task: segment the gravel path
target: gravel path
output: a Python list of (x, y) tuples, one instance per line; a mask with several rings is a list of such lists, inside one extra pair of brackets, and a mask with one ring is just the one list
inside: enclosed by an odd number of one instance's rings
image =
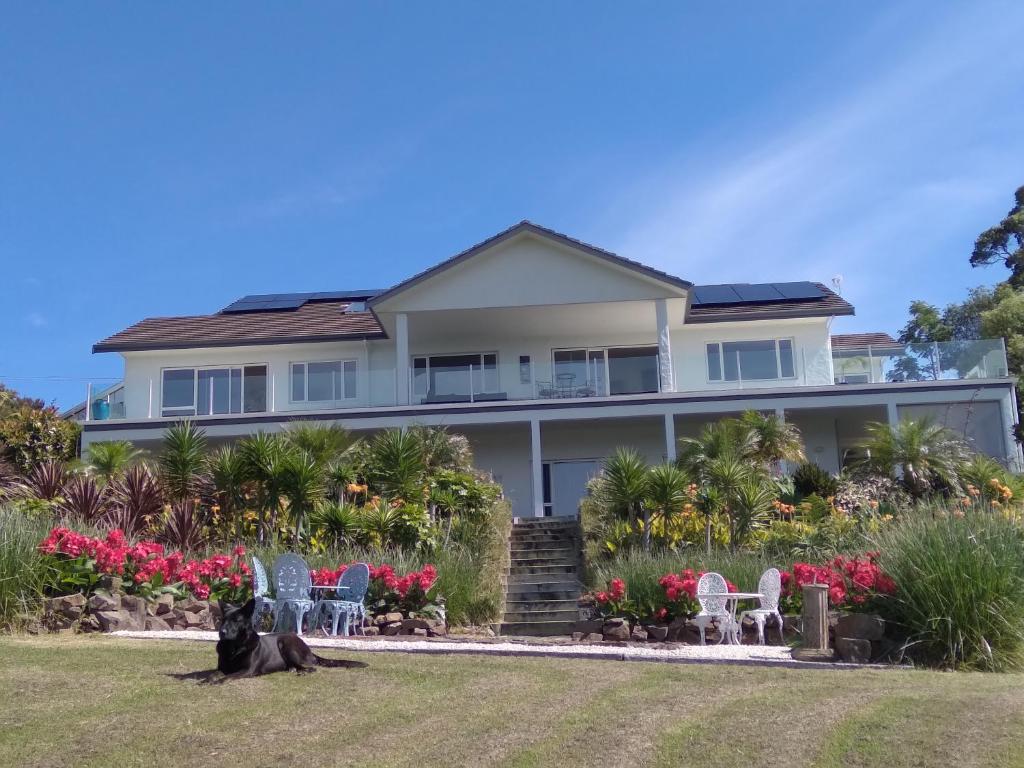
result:
[[(559, 644), (521, 640), (515, 642), (499, 641), (479, 642), (467, 640), (409, 640), (403, 639), (303, 637), (311, 647), (353, 651), (440, 654), (470, 654), (595, 659), (621, 661), (655, 661), (681, 663), (717, 663), (826, 669), (855, 669), (862, 665), (819, 663), (793, 660), (788, 646), (725, 645), (658, 647), (571, 643)], [(217, 640), (217, 632), (191, 631), (118, 631), (110, 634), (118, 637), (153, 640), (185, 640), (213, 642)]]

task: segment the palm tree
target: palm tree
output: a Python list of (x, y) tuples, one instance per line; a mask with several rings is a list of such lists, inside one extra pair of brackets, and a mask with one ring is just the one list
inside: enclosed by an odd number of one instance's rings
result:
[(207, 487), (206, 464), (207, 441), (205, 431), (198, 428), (190, 421), (183, 421), (172, 426), (166, 431), (159, 459), (161, 478), (168, 495), (172, 501), (181, 501), (197, 497)]
[(130, 441), (121, 440), (94, 443), (89, 446), (85, 463), (86, 471), (100, 479), (103, 485), (107, 484), (130, 466), (140, 460), (143, 455), (142, 451), (135, 448)]
[(697, 438), (681, 438), (678, 442), (677, 465), (697, 483), (701, 477), (708, 463), (722, 457), (751, 458), (757, 450), (757, 438), (753, 431), (736, 419), (724, 419), (705, 426)]
[(434, 426), (414, 425), (407, 430), (419, 441), (424, 462), (428, 471), (446, 469), (464, 471), (472, 468), (472, 453), (467, 439), (461, 435), (453, 435), (443, 426)]
[(314, 506), (309, 519), (311, 530), (321, 531), (332, 537), (336, 545), (342, 545), (354, 543), (360, 530), (358, 512), (355, 506), (341, 502), (337, 502), (324, 500)]
[(737, 487), (731, 497), (729, 506), (730, 518), (730, 546), (734, 552), (746, 541), (754, 530), (763, 526), (771, 520), (776, 494), (773, 487), (759, 478), (752, 476)]
[(938, 487), (959, 490), (958, 468), (971, 455), (964, 442), (951, 430), (926, 417), (918, 420), (904, 419), (897, 424), (873, 423), (867, 426), (868, 438), (863, 444), (866, 454), (859, 464), (860, 468), (888, 476), (898, 473), (905, 488), (915, 499), (920, 499)]
[(675, 515), (680, 512), (690, 500), (688, 493), (689, 480), (683, 472), (673, 464), (667, 463), (655, 466), (649, 470), (647, 499), (646, 504), (651, 509), (653, 514), (660, 518), (666, 525), (670, 524)]
[(421, 501), (423, 497), (427, 467), (420, 435), (416, 430), (387, 429), (376, 434), (370, 444), (370, 482), (384, 496), (401, 498), (407, 501)]
[(769, 468), (777, 471), (782, 461), (799, 462), (806, 459), (799, 429), (774, 414), (766, 414), (753, 410), (748, 410), (741, 415), (739, 422), (753, 434), (755, 445), (752, 456)]
[(282, 433), (282, 439), (292, 446), (304, 452), (319, 464), (326, 466), (341, 459), (358, 441), (348, 430), (339, 425), (296, 423)]
[(642, 540), (645, 550), (650, 548), (650, 510), (644, 503), (649, 494), (650, 486), (649, 467), (639, 452), (632, 448), (619, 448), (605, 463), (600, 477), (595, 485), (595, 496), (603, 507), (617, 515), (626, 517), (631, 528), (639, 516), (643, 522)]
[(325, 468), (310, 455), (303, 450), (285, 452), (281, 466), (280, 488), (289, 501), (289, 510), (293, 519), (295, 539), (299, 541), (302, 536), (304, 518), (314, 509), (315, 505), (324, 500), (327, 486)]
[(242, 538), (242, 520), (239, 513), (244, 509), (247, 480), (247, 467), (240, 452), (231, 446), (226, 446), (212, 453), (208, 461), (208, 470), (213, 487), (214, 495), (220, 508), (220, 515), (224, 523), (225, 534), (229, 532), (236, 525), (234, 533), (237, 538)]
[(264, 541), (268, 530), (273, 529), (280, 504), (283, 482), (284, 462), (288, 452), (284, 443), (279, 437), (261, 431), (240, 441), (237, 448), (244, 467), (244, 475), (255, 487), (259, 512), (258, 531), (259, 541)]

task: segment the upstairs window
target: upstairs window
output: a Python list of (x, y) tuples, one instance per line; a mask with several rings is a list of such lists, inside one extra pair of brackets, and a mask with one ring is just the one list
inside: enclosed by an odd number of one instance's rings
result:
[(161, 415), (165, 417), (180, 417), (248, 413), (261, 413), (267, 411), (267, 365), (249, 365), (233, 367), (187, 368), (165, 369), (162, 373), (161, 404)]
[(706, 345), (707, 373), (709, 382), (726, 381), (756, 381), (790, 379), (795, 378), (793, 343), (792, 339), (780, 339), (776, 340), (764, 340), (712, 343)]
[(300, 362), (291, 364), (291, 398), (293, 402), (320, 403), (335, 402), (357, 398), (357, 364), (355, 360)]

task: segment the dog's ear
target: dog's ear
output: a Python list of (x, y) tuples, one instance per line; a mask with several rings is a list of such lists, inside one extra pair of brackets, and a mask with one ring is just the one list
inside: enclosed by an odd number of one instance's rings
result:
[(237, 607), (227, 602), (222, 599), (218, 599), (218, 603), (220, 611), (222, 617), (226, 616), (229, 613), (237, 609)]
[(250, 598), (241, 609), (244, 616), (250, 617), (253, 615), (255, 608), (255, 600), (252, 598)]

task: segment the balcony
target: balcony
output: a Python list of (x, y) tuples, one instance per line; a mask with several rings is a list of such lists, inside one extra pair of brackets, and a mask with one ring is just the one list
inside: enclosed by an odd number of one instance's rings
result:
[(1008, 376), (1007, 358), (1003, 339), (978, 340), (903, 344), (833, 350), (832, 355), (835, 384), (871, 384), (891, 382), (918, 382), (999, 378)]

